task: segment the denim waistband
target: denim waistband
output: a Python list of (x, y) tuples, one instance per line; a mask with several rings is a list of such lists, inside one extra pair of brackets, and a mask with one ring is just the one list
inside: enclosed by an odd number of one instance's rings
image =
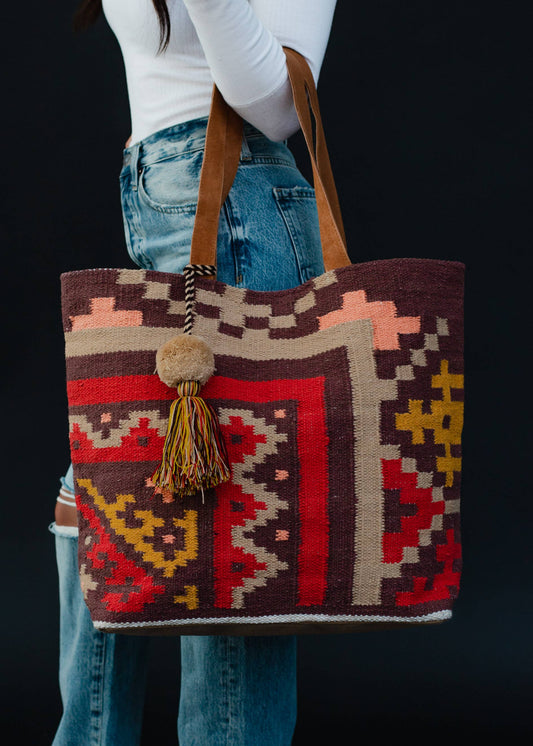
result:
[[(130, 168), (134, 182), (142, 168), (165, 158), (204, 149), (208, 117), (206, 116), (169, 126), (151, 134), (123, 150), (122, 169)], [(284, 159), (294, 164), (294, 158), (287, 146), (287, 140), (280, 142), (270, 140), (260, 131), (245, 120), (243, 128), (243, 135), (240, 158), (241, 162), (251, 161), (256, 157), (266, 157)]]

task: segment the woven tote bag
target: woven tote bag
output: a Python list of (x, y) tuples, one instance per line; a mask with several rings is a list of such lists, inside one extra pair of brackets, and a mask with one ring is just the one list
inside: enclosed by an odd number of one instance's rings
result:
[[(461, 565), (460, 512), (461, 438), (463, 423), (463, 262), (418, 258), (396, 258), (356, 264), (350, 263), (311, 70), (302, 55), (285, 47), (295, 104), (311, 158), (326, 273), (290, 290), (263, 292), (233, 287), (201, 272), (215, 272), (218, 217), (237, 170), (243, 122), (226, 104), (214, 85), (189, 264), (184, 275), (132, 269), (94, 269), (70, 272), (61, 275), (70, 441), (79, 523), (79, 567), (81, 587), (95, 627), (103, 631), (139, 634), (261, 634), (352, 631), (360, 627), (442, 622), (450, 617), (459, 588)], [(217, 485), (182, 495), (153, 481), (167, 441), (175, 392), (155, 371), (157, 351), (188, 328), (212, 350), (215, 370), (199, 394), (215, 414), (231, 472)]]

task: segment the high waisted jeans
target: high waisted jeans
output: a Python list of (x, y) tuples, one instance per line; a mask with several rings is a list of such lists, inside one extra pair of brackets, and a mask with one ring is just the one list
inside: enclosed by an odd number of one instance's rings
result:
[[(181, 636), (181, 686), (178, 720), (179, 746), (286, 746), (291, 743), (296, 719), (296, 638), (292, 636), (216, 636)], [(221, 211), (217, 247), (217, 279), (232, 285), (260, 290), (275, 290), (293, 287), (324, 271), (314, 191), (298, 169), (286, 143), (272, 141), (246, 122), (240, 160), (234, 183)], [(77, 567), (77, 530), (50, 524), (50, 529), (55, 535), (60, 597), (60, 688), (64, 711), (53, 746), (136, 746), (140, 738), (147, 659), (147, 638), (99, 632), (93, 628), (80, 588)], [(119, 178), (126, 243), (129, 255), (139, 267), (169, 272), (182, 272), (189, 259), (207, 118), (199, 118), (160, 130), (123, 151), (123, 164)], [(74, 493), (72, 464), (60, 483)]]

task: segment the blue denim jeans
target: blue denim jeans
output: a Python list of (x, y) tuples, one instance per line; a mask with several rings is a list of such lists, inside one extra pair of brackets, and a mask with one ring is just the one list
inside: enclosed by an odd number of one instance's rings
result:
[[(296, 720), (296, 636), (211, 636), (181, 636), (181, 684), (178, 723), (179, 746), (286, 746), (291, 743)], [(232, 285), (260, 290), (277, 290), (293, 287), (324, 271), (314, 191), (298, 169), (286, 143), (272, 142), (250, 124), (245, 123), (240, 160), (234, 184), (221, 210), (217, 243), (217, 279)], [(60, 596), (60, 687), (64, 711), (53, 746), (135, 746), (140, 740), (147, 661), (147, 637), (98, 632), (93, 626), (78, 581), (76, 528), (68, 530), (51, 523), (50, 530), (55, 534)], [(207, 121), (206, 117), (167, 127), (125, 149), (119, 178), (126, 244), (130, 258), (141, 268), (181, 273), (189, 258)], [(72, 464), (60, 483), (74, 492)]]

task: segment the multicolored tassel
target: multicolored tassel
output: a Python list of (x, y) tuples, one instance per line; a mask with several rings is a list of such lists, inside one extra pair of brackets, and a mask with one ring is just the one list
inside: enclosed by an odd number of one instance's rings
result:
[(230, 478), (231, 472), (228, 463), (228, 456), (215, 411), (209, 403), (199, 396), (200, 384), (196, 381), (183, 381), (177, 387), (179, 398), (172, 402), (161, 464), (153, 474), (152, 479), (154, 486), (166, 488), (182, 496), (194, 495), (198, 490), (214, 487)]
[(204, 340), (192, 334), (192, 308), (194, 296), (194, 274), (212, 274), (216, 268), (203, 265), (189, 265), (185, 268), (186, 314), (185, 333), (169, 340), (156, 353), (156, 369), (162, 381), (171, 387), (177, 386), (178, 398), (172, 402), (161, 462), (149, 481), (159, 490), (168, 490), (183, 497), (204, 491), (230, 479), (231, 471), (227, 452), (216, 413), (211, 405), (199, 396), (200, 389), (215, 371), (214, 355)]

